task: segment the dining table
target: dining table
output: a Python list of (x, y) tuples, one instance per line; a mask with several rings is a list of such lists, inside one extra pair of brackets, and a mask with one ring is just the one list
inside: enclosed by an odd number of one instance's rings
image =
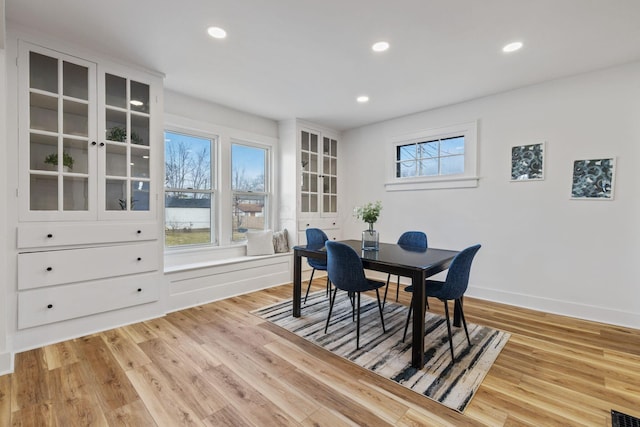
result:
[[(454, 250), (431, 248), (426, 249), (391, 243), (379, 243), (379, 250), (362, 250), (362, 242), (358, 240), (344, 240), (340, 242), (350, 246), (359, 254), (364, 268), (370, 270), (377, 271), (410, 278), (413, 290), (412, 356), (411, 363), (414, 368), (421, 369), (424, 365), (425, 322), (424, 321), (426, 308), (425, 283), (427, 278), (448, 269), (451, 262), (458, 252)], [(293, 317), (300, 317), (302, 309), (301, 299), (302, 295), (302, 257), (326, 260), (327, 254), (325, 245), (300, 245), (294, 247), (293, 310)], [(460, 308), (457, 301), (454, 310), (454, 325), (460, 327)]]

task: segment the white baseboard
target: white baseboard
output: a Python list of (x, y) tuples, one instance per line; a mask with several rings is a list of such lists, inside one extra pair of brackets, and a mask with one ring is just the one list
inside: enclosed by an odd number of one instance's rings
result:
[(522, 294), (487, 288), (477, 287), (470, 285), (466, 295), (476, 298), (540, 311), (555, 314), (603, 323), (633, 328), (640, 329), (640, 314), (600, 307)]

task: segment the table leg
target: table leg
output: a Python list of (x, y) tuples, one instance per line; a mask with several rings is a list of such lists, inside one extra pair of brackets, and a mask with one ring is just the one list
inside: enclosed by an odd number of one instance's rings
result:
[(301, 315), (301, 261), (302, 257), (298, 252), (294, 250), (294, 254), (293, 291), (293, 317), (300, 317)]
[(425, 315), (425, 282), (426, 278), (424, 272), (415, 272), (412, 274), (413, 298), (413, 320), (412, 355), (412, 366), (420, 370), (424, 365), (424, 343), (425, 327), (424, 323)]

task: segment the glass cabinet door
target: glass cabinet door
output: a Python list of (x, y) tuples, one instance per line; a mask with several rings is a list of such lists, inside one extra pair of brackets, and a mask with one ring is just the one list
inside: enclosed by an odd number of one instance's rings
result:
[(306, 130), (300, 130), (300, 137), (301, 168), (300, 213), (318, 214), (330, 216), (337, 215), (337, 140)]
[(337, 213), (337, 140), (326, 137), (323, 137), (323, 144), (322, 159), (323, 169), (322, 174), (323, 196), (323, 213)]
[(150, 85), (117, 75), (104, 73), (105, 96), (104, 121), (104, 142), (100, 142), (104, 155), (104, 188), (102, 204), (105, 211), (150, 211), (150, 136)]
[(301, 133), (301, 164), (302, 176), (300, 194), (301, 192), (301, 212), (306, 213), (316, 213), (320, 212), (319, 208), (320, 198), (319, 192), (320, 188), (318, 184), (320, 175), (319, 162), (319, 135), (303, 130)]
[(94, 113), (95, 103), (95, 64), (44, 50), (33, 50), (25, 48), (21, 54), (29, 75), (25, 77), (27, 97), (26, 125), (21, 132), (21, 151), (28, 160), (28, 204), (27, 209), (30, 213), (37, 212), (59, 213), (66, 212), (87, 213), (90, 209), (90, 146), (95, 143), (90, 139), (95, 127)]

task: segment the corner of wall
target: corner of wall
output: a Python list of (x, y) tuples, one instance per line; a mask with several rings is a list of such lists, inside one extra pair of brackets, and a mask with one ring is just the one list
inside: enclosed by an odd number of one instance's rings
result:
[(13, 373), (14, 369), (13, 360), (14, 362), (13, 354), (11, 353), (0, 353), (0, 376), (7, 374)]

